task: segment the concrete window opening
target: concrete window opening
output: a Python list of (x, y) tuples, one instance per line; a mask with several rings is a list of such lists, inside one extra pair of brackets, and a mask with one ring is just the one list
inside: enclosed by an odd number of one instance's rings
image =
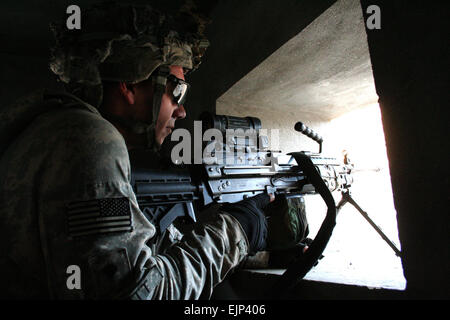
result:
[[(351, 188), (352, 196), (359, 205), (394, 244), (401, 251), (397, 228), (396, 211), (394, 206), (384, 136), (381, 124), (380, 110), (378, 104), (372, 104), (332, 120), (328, 124), (324, 129), (327, 139), (324, 146), (324, 153), (338, 155), (345, 149), (351, 161), (355, 166), (353, 173), (355, 181)], [(333, 235), (324, 253), (324, 258), (305, 278), (313, 280), (334, 282), (380, 288), (404, 290), (406, 286), (406, 282), (404, 278), (401, 259), (353, 206), (347, 204), (339, 213)], [(315, 236), (323, 220), (327, 208), (319, 196), (308, 196), (306, 200), (311, 237)], [(334, 193), (336, 204), (340, 199), (340, 193)]]
[[(372, 71), (363, 16), (359, 1), (341, 0), (333, 5), (298, 34), (283, 45), (259, 65), (237, 82), (216, 101), (216, 113), (237, 116), (254, 116), (260, 118), (264, 129), (278, 129), (278, 135), (274, 148), (287, 152), (306, 150), (318, 152), (318, 144), (293, 129), (296, 122), (300, 120), (324, 138), (323, 153), (339, 157), (345, 149), (355, 166), (352, 196), (397, 247), (401, 249), (398, 237), (396, 211), (394, 207), (384, 133)], [(324, 258), (306, 275), (305, 279), (380, 288), (404, 290), (406, 286), (401, 259), (352, 205), (347, 204), (337, 217), (337, 223), (330, 241), (324, 253)], [(314, 237), (326, 213), (326, 208), (320, 196), (308, 196), (306, 202), (310, 227), (310, 237)], [(335, 193), (336, 204), (340, 199), (340, 193)]]

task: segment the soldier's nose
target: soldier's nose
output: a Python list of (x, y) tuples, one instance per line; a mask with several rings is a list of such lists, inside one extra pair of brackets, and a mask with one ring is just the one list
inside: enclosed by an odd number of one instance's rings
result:
[(177, 119), (184, 119), (186, 116), (186, 112), (183, 105), (179, 105), (179, 106), (174, 112), (174, 117)]

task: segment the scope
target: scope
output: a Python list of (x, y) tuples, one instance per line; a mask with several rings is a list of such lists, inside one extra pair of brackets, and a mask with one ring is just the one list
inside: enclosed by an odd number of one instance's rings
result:
[(257, 130), (261, 129), (261, 119), (254, 117), (240, 117), (224, 115), (215, 115), (209, 112), (205, 112), (199, 117), (202, 122), (202, 128), (203, 132), (209, 129), (214, 128), (220, 130), (224, 135), (227, 129), (234, 129), (232, 130), (242, 129), (245, 131), (249, 129)]
[(208, 141), (204, 142), (204, 148), (211, 143), (216, 143), (215, 155), (223, 154), (227, 153), (229, 157), (229, 152), (242, 152), (246, 153), (245, 157), (248, 158), (250, 153), (255, 153), (255, 158), (261, 158), (263, 154), (258, 154), (258, 152), (268, 153), (269, 141), (267, 135), (261, 135), (259, 131), (262, 127), (260, 119), (255, 117), (240, 117), (225, 115), (216, 115), (209, 112), (203, 112), (199, 118), (202, 122), (203, 135), (209, 129), (219, 130), (222, 135), (222, 141)]

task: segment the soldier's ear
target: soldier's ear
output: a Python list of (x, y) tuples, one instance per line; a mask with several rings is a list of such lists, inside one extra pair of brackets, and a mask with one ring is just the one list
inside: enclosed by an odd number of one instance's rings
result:
[(134, 85), (125, 83), (126, 82), (119, 82), (119, 91), (121, 95), (125, 100), (128, 104), (133, 105), (135, 102), (136, 101), (135, 96), (135, 89)]

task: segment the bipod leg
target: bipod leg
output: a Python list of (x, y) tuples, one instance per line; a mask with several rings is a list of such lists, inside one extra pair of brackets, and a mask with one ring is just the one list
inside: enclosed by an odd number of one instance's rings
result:
[(351, 196), (349, 191), (346, 191), (342, 192), (342, 198), (337, 206), (337, 213), (339, 212), (346, 203), (348, 203), (352, 204), (369, 223), (382, 238), (393, 250), (397, 256), (401, 257), (401, 252), (396, 246), (384, 233), (374, 222), (368, 215), (356, 202)]
[(336, 214), (338, 214), (344, 205), (348, 203), (349, 202), (348, 198), (349, 196), (349, 192), (347, 191), (343, 191), (342, 193), (342, 197), (337, 206), (336, 207)]

